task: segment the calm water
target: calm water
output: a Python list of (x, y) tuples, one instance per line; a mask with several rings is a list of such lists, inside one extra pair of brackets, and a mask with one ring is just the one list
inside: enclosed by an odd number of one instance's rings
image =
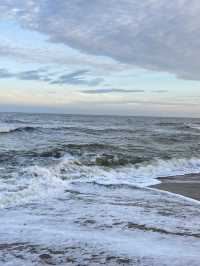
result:
[[(198, 203), (170, 194), (149, 189), (148, 186), (159, 182), (156, 178), (194, 173), (200, 173), (200, 119), (192, 119), (124, 117), (54, 115), (0, 114), (0, 213), (1, 217), (0, 240), (0, 265), (77, 265), (156, 265), (200, 265), (200, 242), (199, 233), (200, 211)], [(180, 257), (180, 253), (184, 250), (188, 251)]]

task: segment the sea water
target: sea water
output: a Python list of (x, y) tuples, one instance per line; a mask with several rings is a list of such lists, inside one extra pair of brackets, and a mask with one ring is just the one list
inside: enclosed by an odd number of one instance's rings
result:
[(26, 266), (31, 265), (178, 265), (200, 265), (200, 204), (187, 198), (149, 188), (149, 186), (161, 182), (156, 178), (189, 174), (200, 173), (200, 119), (102, 116), (63, 115), (47, 114), (27, 114), (1, 113), (0, 119), (0, 265)]

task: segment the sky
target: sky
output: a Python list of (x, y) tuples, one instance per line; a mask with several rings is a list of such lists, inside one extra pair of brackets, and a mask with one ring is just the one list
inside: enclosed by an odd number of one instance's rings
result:
[(83, 114), (178, 116), (200, 117), (200, 5), (199, 0), (108, 0), (1, 0), (0, 5), (0, 112), (39, 112)]

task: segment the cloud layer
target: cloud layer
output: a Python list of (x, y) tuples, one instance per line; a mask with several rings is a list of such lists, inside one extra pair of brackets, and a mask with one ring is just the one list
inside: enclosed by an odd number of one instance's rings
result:
[(70, 0), (66, 1), (62, 0), (1, 0), (0, 7), (1, 18), (11, 18), (17, 20), (25, 27), (46, 34), (51, 42), (59, 42), (80, 50), (86, 53), (110, 57), (121, 62), (148, 69), (160, 71), (166, 71), (174, 74), (183, 79), (200, 79), (200, 68), (199, 53), (200, 41), (199, 37), (200, 31), (200, 9), (199, 0), (145, 0), (141, 1), (135, 0)]

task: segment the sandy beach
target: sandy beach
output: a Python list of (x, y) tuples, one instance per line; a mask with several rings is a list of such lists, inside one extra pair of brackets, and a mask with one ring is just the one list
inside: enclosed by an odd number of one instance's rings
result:
[(152, 186), (151, 187), (166, 191), (167, 191), (185, 196), (200, 201), (200, 175), (198, 174), (189, 174), (191, 175), (177, 176), (170, 177), (164, 178), (158, 178), (159, 181), (162, 183)]

